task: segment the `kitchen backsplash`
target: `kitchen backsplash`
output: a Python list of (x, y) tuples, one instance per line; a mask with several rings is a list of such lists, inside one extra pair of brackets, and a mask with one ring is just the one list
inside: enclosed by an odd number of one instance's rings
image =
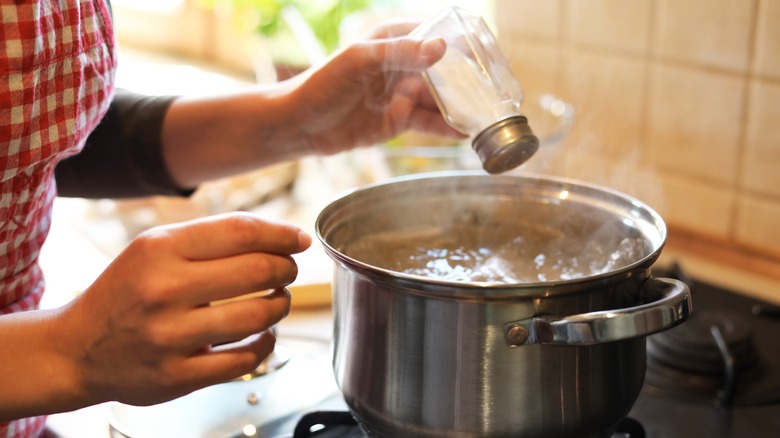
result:
[(542, 150), (527, 170), (558, 174), (603, 184), (636, 196), (659, 210), (673, 230), (691, 233), (712, 242), (780, 260), (780, 0), (632, 0), (496, 0), (496, 22), (500, 46), (529, 96), (548, 91), (575, 105), (577, 121), (566, 143)]

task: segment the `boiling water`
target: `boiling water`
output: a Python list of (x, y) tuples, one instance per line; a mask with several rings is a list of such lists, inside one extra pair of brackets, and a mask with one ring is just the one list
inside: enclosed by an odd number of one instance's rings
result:
[(452, 281), (517, 284), (577, 279), (614, 271), (639, 260), (651, 252), (649, 242), (635, 233), (622, 232), (616, 235), (629, 237), (615, 237), (614, 227), (607, 226), (586, 240), (567, 235), (559, 230), (535, 227), (509, 233), (485, 227), (458, 226), (445, 228), (429, 227), (383, 232), (361, 238), (347, 248), (345, 253), (353, 258), (377, 267), (407, 274)]

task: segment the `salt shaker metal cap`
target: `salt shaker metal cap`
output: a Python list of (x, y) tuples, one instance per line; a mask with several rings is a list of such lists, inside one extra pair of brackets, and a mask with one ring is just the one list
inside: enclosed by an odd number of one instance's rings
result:
[(462, 8), (448, 7), (413, 31), (412, 36), (422, 38), (442, 37), (448, 46), (441, 60), (423, 72), (423, 76), (447, 123), (462, 132), (472, 136), (472, 145), (487, 173), (496, 174), (511, 170), (528, 160), (538, 149), (539, 142), (528, 124), (528, 120), (520, 111), (524, 95), (522, 88), (512, 73), (507, 60), (499, 50), (494, 36), (482, 18)]
[(472, 146), (482, 162), (483, 167), (488, 173), (497, 174), (512, 170), (527, 161), (538, 149), (539, 141), (532, 131), (525, 116), (520, 115), (506, 118), (492, 125), (485, 129), (473, 139)]

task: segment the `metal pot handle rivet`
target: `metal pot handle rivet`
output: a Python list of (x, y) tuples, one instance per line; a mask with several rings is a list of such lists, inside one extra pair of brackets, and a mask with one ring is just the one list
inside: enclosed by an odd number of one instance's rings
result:
[(505, 332), (506, 338), (510, 346), (518, 346), (524, 344), (528, 338), (529, 333), (527, 329), (523, 325), (519, 324), (512, 324), (507, 327)]
[[(649, 335), (669, 328), (687, 319), (692, 309), (690, 291), (687, 285), (679, 280), (667, 278), (648, 278), (642, 287), (643, 296), (659, 296), (654, 301), (630, 308), (591, 312), (569, 316), (539, 316), (505, 324), (505, 340), (510, 347), (533, 344), (566, 345), (589, 345), (628, 339)], [(527, 336), (519, 336), (523, 332), (518, 328), (524, 328)]]

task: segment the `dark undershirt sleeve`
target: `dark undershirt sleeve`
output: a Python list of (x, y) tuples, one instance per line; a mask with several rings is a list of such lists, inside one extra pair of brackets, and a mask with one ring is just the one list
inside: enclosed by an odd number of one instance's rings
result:
[(54, 170), (59, 196), (93, 198), (131, 198), (155, 195), (188, 196), (194, 191), (181, 189), (174, 184), (164, 163), (161, 147), (161, 133), (164, 116), (176, 96), (148, 96), (135, 94), (126, 90), (117, 90), (109, 109), (97, 127), (89, 136), (81, 153), (61, 161)]

